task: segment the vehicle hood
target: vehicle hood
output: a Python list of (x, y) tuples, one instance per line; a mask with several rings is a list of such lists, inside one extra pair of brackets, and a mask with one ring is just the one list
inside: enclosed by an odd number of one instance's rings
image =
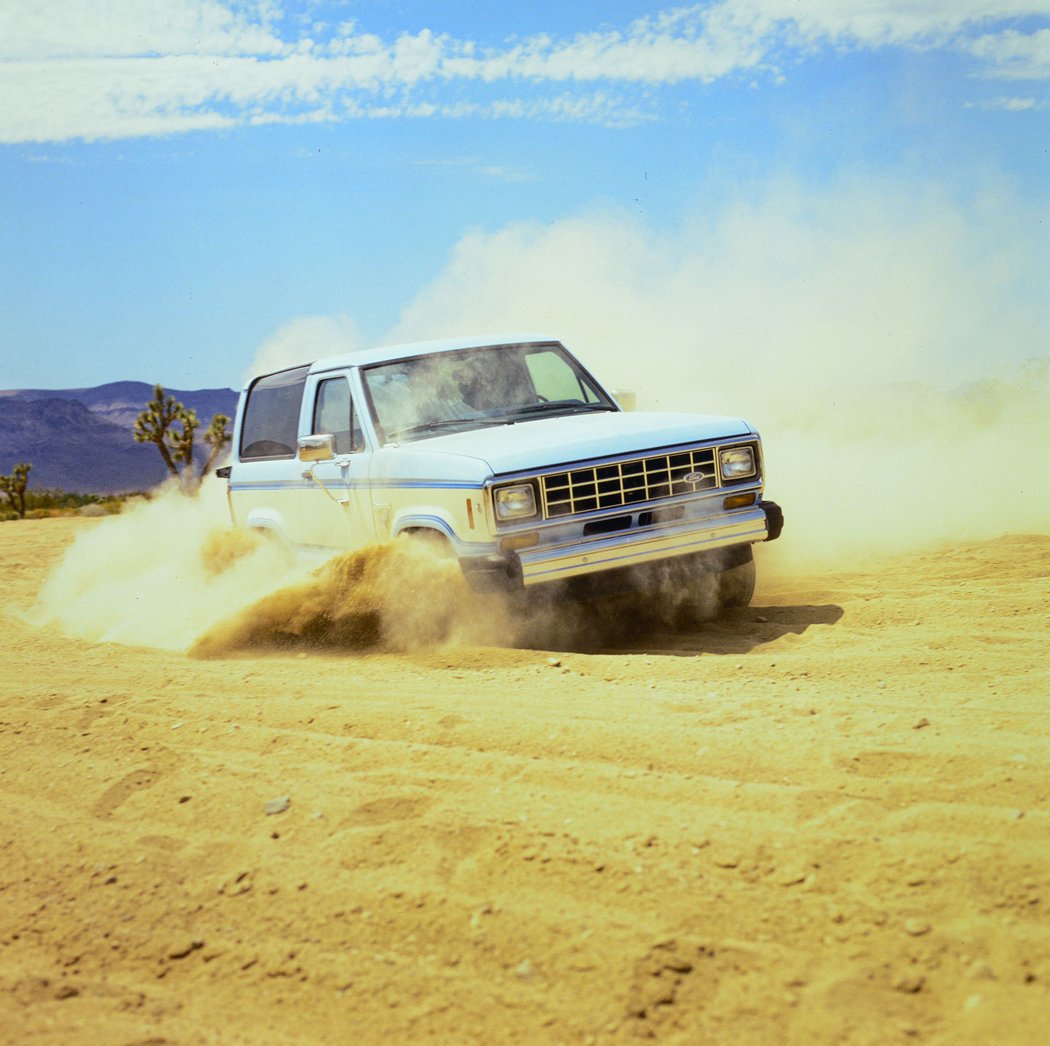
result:
[(744, 419), (683, 413), (595, 412), (537, 419), (439, 436), (406, 444), (399, 448), (399, 454), (442, 454), (474, 459), (485, 464), (493, 475), (522, 472), (597, 458), (625, 456), (695, 442), (748, 435), (752, 431)]

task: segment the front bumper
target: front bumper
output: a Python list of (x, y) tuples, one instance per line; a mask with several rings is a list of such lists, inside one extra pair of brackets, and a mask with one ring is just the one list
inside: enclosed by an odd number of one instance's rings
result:
[(534, 584), (571, 578), (602, 571), (640, 565), (677, 556), (744, 543), (767, 540), (767, 514), (759, 507), (753, 511), (699, 520), (689, 520), (643, 529), (634, 528), (610, 535), (585, 539), (568, 545), (545, 546), (521, 551), (519, 555), (523, 584), (527, 587)]
[(481, 590), (497, 587), (527, 587), (657, 562), (676, 557), (779, 538), (783, 523), (783, 513), (775, 502), (763, 501), (754, 509), (645, 527), (634, 526), (611, 534), (590, 537), (569, 542), (524, 549), (515, 554), (499, 554), (461, 560), (466, 575), (474, 587)]

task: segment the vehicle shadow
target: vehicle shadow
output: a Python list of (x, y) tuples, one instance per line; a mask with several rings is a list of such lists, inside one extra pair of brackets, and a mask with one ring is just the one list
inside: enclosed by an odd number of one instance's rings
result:
[(835, 625), (844, 615), (843, 609), (836, 604), (751, 607), (726, 611), (705, 621), (685, 623), (672, 620), (650, 606), (597, 604), (581, 605), (534, 619), (520, 632), (514, 645), (520, 648), (548, 649), (587, 654), (656, 654), (668, 656), (695, 656), (700, 654), (733, 655), (744, 654), (790, 634), (801, 635), (813, 625)]

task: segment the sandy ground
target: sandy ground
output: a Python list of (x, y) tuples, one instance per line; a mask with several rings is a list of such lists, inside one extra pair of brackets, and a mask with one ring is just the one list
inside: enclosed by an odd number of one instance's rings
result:
[(670, 1043), (1041, 1043), (1050, 1041), (1050, 537), (1025, 536), (925, 551), (834, 574), (763, 576), (754, 606), (687, 634), (638, 634), (619, 652), (463, 648), (404, 653), (244, 653), (203, 660), (155, 649), (70, 639), (20, 620), (66, 544), (99, 521), (46, 520), (0, 525), (0, 655), (0, 1040), (57, 1044), (621, 1042), (643, 1037)]

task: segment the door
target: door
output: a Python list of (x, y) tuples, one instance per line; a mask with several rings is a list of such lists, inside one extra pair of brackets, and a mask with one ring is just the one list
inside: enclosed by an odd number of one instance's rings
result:
[(368, 479), (369, 454), (347, 377), (340, 375), (329, 377), (319, 376), (311, 379), (306, 391), (311, 403), (309, 433), (332, 435), (335, 456), (327, 460), (303, 463), (303, 478), (307, 481), (300, 503), (300, 524), (303, 544), (341, 548), (357, 548), (374, 540), (375, 532)]

